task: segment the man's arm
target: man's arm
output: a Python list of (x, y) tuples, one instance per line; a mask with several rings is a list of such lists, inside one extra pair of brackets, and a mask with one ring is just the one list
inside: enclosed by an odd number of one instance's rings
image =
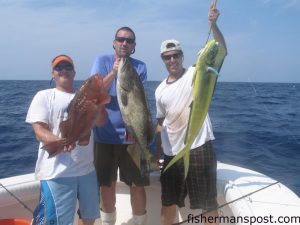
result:
[[(42, 122), (36, 122), (32, 124), (33, 129), (35, 133), (37, 140), (46, 144), (52, 142), (60, 140), (60, 138), (53, 134), (49, 129), (47, 124)], [(75, 146), (75, 143), (70, 145), (64, 146), (64, 151), (70, 151), (74, 149), (76, 145)]]
[(221, 44), (225, 49), (227, 55), (227, 49), (225, 40), (223, 35), (218, 27), (216, 23), (218, 18), (220, 14), (218, 10), (212, 5), (208, 13), (208, 18), (212, 32), (213, 32), (213, 36), (215, 40)]
[(156, 141), (156, 150), (155, 157), (158, 161), (159, 160), (162, 153), (162, 149), (161, 134), (161, 129), (164, 119), (165, 118), (158, 118), (157, 120), (156, 131), (155, 129)]
[(108, 90), (112, 84), (112, 83), (116, 76), (118, 72), (118, 68), (120, 60), (120, 58), (115, 58), (115, 59), (112, 71), (107, 74), (108, 75), (104, 77), (103, 82), (105, 90), (108, 91)]
[(91, 75), (98, 74), (103, 77), (103, 84), (106, 91), (111, 87), (113, 81), (117, 75), (120, 58), (115, 58), (113, 66), (113, 69), (110, 71), (106, 71), (105, 63), (109, 63), (105, 61), (109, 60), (106, 57), (108, 56), (98, 56), (94, 62), (92, 66), (91, 73)]

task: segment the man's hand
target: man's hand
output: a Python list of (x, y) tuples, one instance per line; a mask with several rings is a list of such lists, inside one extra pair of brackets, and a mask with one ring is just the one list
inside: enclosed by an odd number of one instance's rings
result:
[(218, 10), (218, 8), (217, 10), (213, 4), (212, 4), (208, 13), (208, 19), (211, 24), (215, 24), (216, 23), (218, 18), (220, 14)]
[(112, 73), (116, 76), (118, 72), (118, 69), (121, 58), (115, 58), (114, 64), (113, 67)]
[(69, 145), (65, 145), (64, 148), (64, 152), (70, 152), (76, 147), (76, 143), (73, 143)]

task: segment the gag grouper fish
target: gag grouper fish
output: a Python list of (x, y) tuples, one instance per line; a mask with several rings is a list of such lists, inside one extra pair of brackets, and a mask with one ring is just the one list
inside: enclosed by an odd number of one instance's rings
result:
[(140, 166), (141, 174), (144, 175), (151, 170), (155, 170), (151, 167), (153, 167), (155, 161), (154, 157), (150, 154), (149, 149), (149, 144), (153, 138), (153, 129), (151, 116), (150, 111), (148, 106), (144, 89), (143, 85), (137, 73), (130, 63), (130, 58), (122, 58), (119, 64), (117, 80), (117, 98), (119, 105), (122, 117), (125, 124), (126, 129), (132, 134), (140, 150)]
[(197, 59), (195, 71), (193, 77), (193, 88), (192, 92), (193, 100), (191, 106), (187, 131), (185, 139), (185, 145), (183, 149), (172, 159), (166, 167), (164, 171), (171, 167), (176, 161), (183, 157), (184, 163), (184, 167), (185, 177), (187, 176), (189, 165), (189, 159), (190, 149), (195, 139), (198, 135), (201, 128), (208, 112), (209, 106), (214, 92), (216, 81), (224, 59), (226, 55), (226, 51), (224, 47), (220, 44), (214, 40), (209, 41), (203, 49)]

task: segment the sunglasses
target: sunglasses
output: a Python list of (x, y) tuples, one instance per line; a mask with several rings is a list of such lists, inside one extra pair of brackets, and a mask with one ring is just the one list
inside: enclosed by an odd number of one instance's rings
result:
[(170, 60), (171, 58), (176, 59), (177, 59), (183, 54), (179, 53), (174, 53), (176, 54), (168, 55), (162, 55), (163, 60)]
[(73, 66), (71, 65), (58, 65), (53, 68), (54, 70), (59, 72), (63, 70), (64, 69), (67, 71), (72, 71), (73, 70)]
[(120, 37), (116, 37), (115, 40), (120, 43), (123, 43), (126, 39), (126, 41), (128, 44), (132, 44), (135, 43), (135, 40), (131, 38)]

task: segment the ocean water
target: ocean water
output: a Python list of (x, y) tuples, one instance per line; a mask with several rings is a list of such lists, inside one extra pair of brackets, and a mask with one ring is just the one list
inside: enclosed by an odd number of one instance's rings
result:
[[(300, 196), (300, 95), (300, 84), (282, 83), (230, 83), (218, 82), (209, 112), (213, 125), (215, 137), (214, 145), (218, 160), (258, 171), (278, 180), (285, 184)], [(0, 81), (0, 178), (33, 172), (37, 155), (38, 143), (30, 125), (24, 122), (30, 102), (37, 91), (50, 87), (49, 81)], [(155, 81), (148, 81), (145, 86), (153, 119), (155, 123), (155, 103), (154, 92), (159, 83)], [(81, 85), (83, 81), (76, 81), (77, 88)]]

